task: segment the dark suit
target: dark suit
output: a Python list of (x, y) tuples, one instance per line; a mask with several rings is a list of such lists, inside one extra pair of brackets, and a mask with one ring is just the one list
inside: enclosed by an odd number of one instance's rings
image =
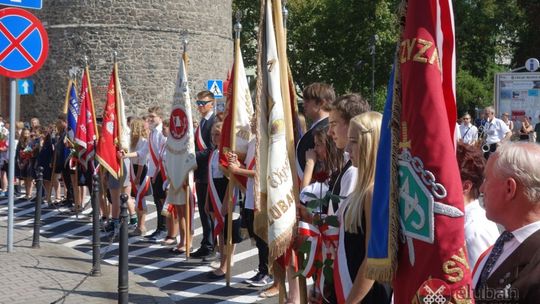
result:
[(302, 136), (297, 145), (296, 150), (296, 155), (298, 164), (300, 167), (302, 173), (305, 168), (306, 161), (305, 157), (306, 151), (315, 147), (314, 138), (314, 134), (313, 136), (314, 131), (318, 128), (324, 128), (328, 126), (328, 118), (324, 118), (313, 126)]
[(71, 171), (69, 167), (69, 161), (68, 156), (66, 152), (66, 147), (65, 142), (67, 134), (65, 129), (59, 135), (55, 145), (55, 158), (54, 163), (55, 169), (53, 167), (54, 173), (62, 173), (62, 179), (64, 183), (66, 191), (66, 200), (68, 205), (74, 205), (74, 194), (73, 187), (78, 185), (72, 185), (71, 176)]
[(215, 118), (215, 113), (210, 118), (203, 123), (204, 118), (199, 122), (200, 132), (203, 140), (206, 146), (206, 149), (200, 149), (196, 143), (195, 145), (197, 168), (194, 173), (196, 185), (197, 199), (198, 208), (203, 231), (203, 238), (201, 242), (201, 249), (213, 251), (214, 247), (214, 242), (212, 233), (213, 229), (213, 224), (209, 215), (203, 210), (206, 203), (208, 183), (208, 165), (209, 157), (213, 149), (213, 146), (211, 140), (211, 131)]
[[(530, 236), (507, 258), (502, 263), (488, 278), (486, 282), (487, 288), (475, 291), (476, 303), (490, 303), (535, 304), (540, 303), (540, 229)], [(500, 297), (497, 298), (494, 293), (499, 292)]]

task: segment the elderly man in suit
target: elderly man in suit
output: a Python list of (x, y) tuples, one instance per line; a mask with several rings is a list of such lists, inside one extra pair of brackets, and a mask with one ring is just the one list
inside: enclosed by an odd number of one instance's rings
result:
[(197, 199), (199, 213), (203, 232), (203, 236), (200, 248), (191, 254), (191, 257), (200, 258), (211, 260), (215, 256), (214, 249), (214, 241), (212, 233), (213, 228), (210, 215), (205, 212), (205, 205), (207, 201), (208, 175), (208, 162), (209, 156), (213, 148), (211, 138), (211, 131), (216, 116), (213, 111), (214, 101), (214, 94), (209, 91), (202, 91), (197, 94), (197, 98), (196, 102), (198, 111), (201, 119), (195, 132), (195, 145), (197, 168), (194, 173), (196, 185)]
[(476, 303), (539, 303), (540, 299), (540, 151), (540, 145), (523, 142), (518, 143), (506, 143), (500, 146), (487, 162), (484, 181), (480, 189), (483, 194), (487, 218), (503, 226), (505, 230), (490, 249), (478, 261), (474, 275)]

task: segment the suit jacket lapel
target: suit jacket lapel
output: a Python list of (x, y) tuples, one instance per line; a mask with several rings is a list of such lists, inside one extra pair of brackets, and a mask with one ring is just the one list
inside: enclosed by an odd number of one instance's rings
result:
[(213, 125), (214, 117), (215, 119), (215, 114), (212, 114), (210, 118), (207, 120), (206, 121), (201, 131), (201, 134), (205, 143), (207, 147), (212, 147), (211, 134), (211, 129)]
[(522, 270), (531, 260), (538, 250), (537, 245), (540, 241), (540, 229), (526, 239), (493, 273), (487, 280), (487, 285), (491, 287), (500, 286), (504, 286), (513, 282), (517, 279), (519, 274)]

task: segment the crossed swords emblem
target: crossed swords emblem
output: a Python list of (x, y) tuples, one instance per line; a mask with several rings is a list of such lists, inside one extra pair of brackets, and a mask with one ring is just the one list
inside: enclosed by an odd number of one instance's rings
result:
[[(426, 216), (422, 207), (419, 203), (418, 195), (415, 192), (414, 197), (409, 194), (409, 181), (407, 177), (403, 183), (399, 190), (401, 199), (405, 200), (405, 215), (407, 219), (415, 211), (419, 216), (419, 221), (410, 223), (412, 227), (418, 230), (425, 225), (425, 218)], [(464, 216), (463, 212), (457, 208), (440, 202), (434, 201), (433, 204), (433, 213), (439, 214), (455, 218)], [(415, 257), (413, 241), (413, 237), (406, 235), (406, 240), (409, 251), (409, 259), (412, 266), (415, 262)], [(400, 221), (403, 231), (406, 231), (403, 221)]]

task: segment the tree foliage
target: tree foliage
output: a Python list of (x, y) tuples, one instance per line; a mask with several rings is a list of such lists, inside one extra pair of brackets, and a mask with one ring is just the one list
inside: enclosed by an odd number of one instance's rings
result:
[(487, 74), (488, 68), (494, 63), (502, 65), (511, 61), (513, 53), (517, 44), (519, 32), (523, 27), (523, 9), (518, 5), (517, 0), (508, 0), (504, 1), (496, 0), (454, 0), (455, 29), (457, 46), (457, 58), (459, 68), (463, 71), (467, 71), (473, 76), (483, 79)]
[[(331, 83), (339, 94), (350, 92), (359, 92), (368, 99), (375, 110), (382, 110), (386, 93), (386, 88), (398, 41), (397, 8), (400, 0), (281, 0), (286, 3), (289, 12), (288, 25), (288, 54), (293, 76), (300, 90), (307, 85), (316, 81)], [(493, 73), (524, 65), (526, 58), (539, 57), (540, 41), (540, 2), (536, 0), (453, 0), (454, 10), (458, 72), (456, 77), (458, 112), (474, 111), (475, 106), (480, 108), (493, 103)], [(233, 12), (240, 8), (244, 15), (243, 20), (242, 42), (246, 66), (255, 66), (260, 1), (250, 0), (233, 0)], [(372, 63), (371, 46), (375, 33), (378, 37), (375, 50), (375, 100), (371, 101), (371, 91)]]
[(256, 66), (256, 59), (258, 27), (260, 12), (259, 7), (261, 2), (254, 0), (234, 0), (232, 5), (233, 17), (233, 23), (236, 23), (236, 13), (240, 10), (242, 16), (240, 21), (242, 25), (241, 38), (243, 56), (245, 66), (250, 67)]
[(536, 0), (518, 0), (519, 5), (524, 13), (524, 19), (525, 21), (522, 28), (518, 34), (519, 38), (514, 55), (513, 67), (522, 66), (528, 58), (540, 58), (540, 1)]
[(316, 81), (331, 83), (339, 94), (350, 92), (359, 92), (369, 100), (371, 96), (371, 86), (372, 58), (370, 52), (374, 34), (378, 36), (375, 46), (375, 82), (376, 90), (386, 86), (396, 47), (397, 39), (395, 5), (390, 1), (350, 0), (289, 0), (289, 59), (294, 77), (300, 88)]

